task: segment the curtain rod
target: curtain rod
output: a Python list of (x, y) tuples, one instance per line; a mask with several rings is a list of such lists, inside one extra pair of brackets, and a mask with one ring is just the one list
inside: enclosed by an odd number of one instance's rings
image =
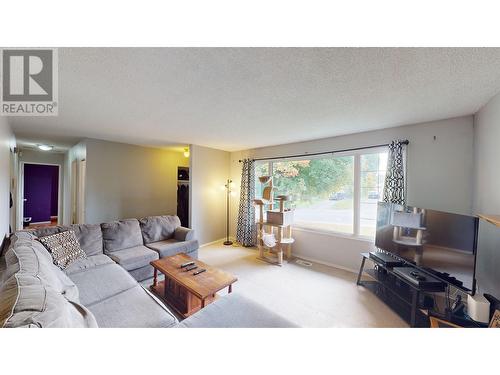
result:
[[(257, 158), (251, 160), (255, 161), (261, 161), (268, 160), (283, 159), (301, 157), (310, 156), (314, 156), (330, 154), (338, 153), (368, 149), (388, 146), (391, 144), (379, 144), (381, 145), (376, 145), (361, 147), (347, 149), (331, 151), (324, 152), (310, 153), (299, 154), (293, 155), (273, 157)], [(402, 142), (405, 146), (409, 144), (409, 140), (405, 140)], [(239, 162), (241, 163), (243, 160), (240, 159)]]

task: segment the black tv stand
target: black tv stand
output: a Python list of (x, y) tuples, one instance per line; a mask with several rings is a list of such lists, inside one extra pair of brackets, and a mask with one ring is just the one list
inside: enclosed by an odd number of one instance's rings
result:
[[(427, 284), (421, 284), (412, 282), (406, 277), (401, 276), (401, 273), (394, 272), (393, 268), (385, 265), (372, 257), (367, 253), (362, 253), (362, 261), (357, 280), (357, 285), (362, 285), (376, 295), (402, 318), (412, 327), (430, 327), (428, 316), (420, 309), (428, 309), (433, 307), (428, 304), (433, 304), (432, 300), (428, 298), (424, 298), (424, 292), (444, 292), (446, 289), (446, 283), (442, 282)], [(370, 259), (375, 264), (375, 268), (371, 269), (364, 269), (366, 259)], [(372, 280), (361, 280), (363, 273), (368, 274)]]

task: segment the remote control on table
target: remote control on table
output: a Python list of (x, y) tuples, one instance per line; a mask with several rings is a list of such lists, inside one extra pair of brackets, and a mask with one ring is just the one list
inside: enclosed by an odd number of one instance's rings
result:
[(191, 262), (188, 262), (181, 264), (180, 268), (184, 268), (195, 264), (194, 261), (189, 261)]
[(188, 272), (197, 268), (199, 267), (195, 265), (190, 265), (192, 266), (189, 266), (185, 268), (185, 272)]
[(197, 275), (206, 271), (206, 269), (201, 269), (193, 273), (193, 275)]

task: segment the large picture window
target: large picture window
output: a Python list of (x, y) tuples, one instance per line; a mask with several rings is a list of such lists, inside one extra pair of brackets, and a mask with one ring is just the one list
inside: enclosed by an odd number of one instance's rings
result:
[(375, 230), (377, 202), (382, 199), (387, 157), (386, 148), (361, 150), (353, 153), (330, 156), (324, 156), (307, 159), (291, 159), (256, 162), (256, 194), (258, 198), (261, 194), (263, 188), (257, 177), (272, 173), (275, 195), (286, 194), (292, 195), (295, 212), (294, 226), (313, 230), (326, 231), (374, 238)]
[(359, 234), (362, 236), (375, 237), (377, 208), (377, 202), (382, 200), (384, 183), (386, 171), (388, 152), (378, 152), (376, 153), (364, 154), (360, 155), (360, 210), (359, 214), (360, 220)]

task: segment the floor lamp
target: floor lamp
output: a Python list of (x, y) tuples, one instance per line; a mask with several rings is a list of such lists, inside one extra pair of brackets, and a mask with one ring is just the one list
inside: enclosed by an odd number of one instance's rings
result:
[(230, 197), (232, 193), (232, 180), (228, 179), (226, 184), (224, 185), (226, 192), (226, 242), (225, 240), (223, 244), (229, 246), (233, 244), (233, 243), (229, 238), (229, 226), (230, 206)]

